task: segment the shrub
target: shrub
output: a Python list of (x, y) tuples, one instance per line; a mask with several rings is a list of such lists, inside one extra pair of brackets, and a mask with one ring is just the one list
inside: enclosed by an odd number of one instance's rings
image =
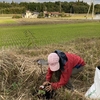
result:
[(22, 18), (22, 16), (18, 15), (13, 15), (12, 18), (16, 18), (17, 19)]

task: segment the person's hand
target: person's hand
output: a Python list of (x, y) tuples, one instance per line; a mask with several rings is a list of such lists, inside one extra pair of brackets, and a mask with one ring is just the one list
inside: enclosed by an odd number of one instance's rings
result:
[(45, 87), (45, 89), (47, 92), (51, 92), (53, 90), (51, 85), (49, 85)]
[(48, 81), (45, 81), (43, 84), (43, 86), (48, 86), (46, 85), (52, 84)]

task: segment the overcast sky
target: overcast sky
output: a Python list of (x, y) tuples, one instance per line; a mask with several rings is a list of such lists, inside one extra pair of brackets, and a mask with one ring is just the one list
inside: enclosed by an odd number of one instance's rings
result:
[[(49, 2), (50, 1), (51, 2), (60, 1), (64, 2), (63, 1), (71, 2), (69, 1), (75, 1), (73, 2), (77, 1), (79, 0), (77, 0), (0, 0), (1, 3), (3, 1), (11, 3), (12, 1), (20, 3), (18, 2)], [(94, 1), (95, 4), (100, 4), (100, 0), (93, 0), (92, 1)], [(88, 2), (86, 3), (90, 4), (91, 0), (84, 0), (80, 0), (81, 1)]]

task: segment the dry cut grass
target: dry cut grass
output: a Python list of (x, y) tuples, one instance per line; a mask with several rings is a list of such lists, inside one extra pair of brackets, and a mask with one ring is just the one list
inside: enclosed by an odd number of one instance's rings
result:
[(47, 70), (47, 66), (42, 66), (42, 73), (41, 70), (41, 66), (37, 65), (36, 60), (41, 58), (47, 60), (47, 55), (57, 49), (67, 52), (75, 53), (79, 55), (85, 60), (86, 64), (83, 72), (73, 77), (72, 78), (71, 80), (75, 88), (75, 91), (73, 92), (68, 90), (64, 87), (57, 90), (56, 93), (55, 98), (54, 96), (53, 100), (89, 100), (84, 96), (89, 87), (93, 84), (94, 76), (96, 66), (98, 66), (100, 62), (100, 56), (99, 58), (100, 50), (100, 38), (94, 38), (90, 39), (82, 38), (80, 39), (79, 37), (79, 39), (72, 41), (68, 43), (56, 44), (49, 45), (44, 47), (38, 47), (31, 49), (14, 49), (0, 50), (0, 100), (38, 100), (37, 95), (39, 85), (41, 85), (45, 80), (45, 75)]

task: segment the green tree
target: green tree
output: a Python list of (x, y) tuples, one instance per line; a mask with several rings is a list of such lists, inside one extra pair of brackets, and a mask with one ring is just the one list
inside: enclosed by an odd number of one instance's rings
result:
[(94, 10), (96, 14), (100, 14), (100, 4), (97, 4), (94, 6), (95, 10)]

